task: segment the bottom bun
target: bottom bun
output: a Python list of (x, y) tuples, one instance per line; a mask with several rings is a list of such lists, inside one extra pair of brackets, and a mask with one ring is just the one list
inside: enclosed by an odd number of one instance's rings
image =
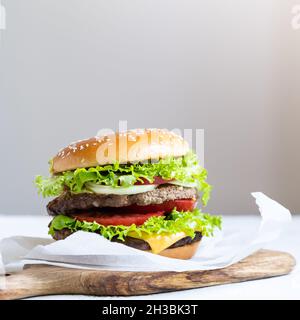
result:
[(181, 259), (185, 259), (186, 260), (192, 258), (196, 252), (200, 243), (200, 241), (197, 241), (197, 242), (179, 247), (168, 249), (166, 249), (159, 253), (159, 255), (171, 258)]

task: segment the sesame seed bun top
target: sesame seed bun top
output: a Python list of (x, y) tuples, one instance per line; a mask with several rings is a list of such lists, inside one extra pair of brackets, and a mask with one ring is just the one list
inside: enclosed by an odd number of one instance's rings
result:
[(77, 168), (94, 167), (92, 166), (111, 164), (118, 162), (122, 164), (162, 159), (170, 156), (175, 157), (184, 156), (189, 150), (188, 143), (180, 136), (166, 129), (137, 129), (124, 132), (118, 132), (100, 136), (96, 136), (88, 139), (77, 141), (62, 149), (52, 160), (52, 172), (57, 173), (70, 170), (74, 170)]

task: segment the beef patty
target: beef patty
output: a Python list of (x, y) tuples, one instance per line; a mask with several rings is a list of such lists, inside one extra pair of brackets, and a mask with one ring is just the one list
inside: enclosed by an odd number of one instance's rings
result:
[[(151, 250), (151, 248), (147, 242), (141, 239), (139, 239), (128, 236), (124, 238), (125, 241), (120, 240), (116, 238), (114, 238), (110, 241), (121, 243), (134, 248), (141, 250)], [(195, 232), (195, 236), (192, 240), (192, 238), (188, 236), (179, 240), (169, 247), (170, 248), (175, 248), (183, 246), (197, 242), (201, 240), (202, 236), (201, 232)], [(73, 232), (69, 229), (64, 229), (57, 231), (55, 231), (55, 233), (53, 237), (55, 240), (62, 240), (69, 236)]]
[(196, 188), (188, 188), (180, 186), (175, 186), (165, 184), (167, 185), (161, 185), (152, 191), (150, 191), (143, 193), (131, 195), (119, 195), (87, 193), (72, 194), (68, 191), (66, 191), (61, 195), (48, 203), (47, 208), (49, 214), (51, 215), (76, 213), (79, 210), (89, 210), (97, 208), (112, 207), (122, 207), (132, 205), (139, 205), (143, 206), (153, 204), (160, 204), (171, 200), (197, 198), (198, 194)]

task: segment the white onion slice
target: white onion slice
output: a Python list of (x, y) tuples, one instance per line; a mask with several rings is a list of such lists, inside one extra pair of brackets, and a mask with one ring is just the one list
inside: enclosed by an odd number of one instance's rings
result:
[(180, 186), (192, 188), (194, 187), (197, 187), (197, 183), (193, 182), (182, 182), (174, 180), (175, 181), (171, 181), (167, 183)]
[(102, 185), (97, 184), (89, 182), (90, 183), (86, 183), (86, 188), (91, 191), (97, 194), (104, 194), (125, 195), (129, 195), (142, 193), (154, 190), (157, 186), (158, 185), (137, 185), (129, 187), (113, 187)]

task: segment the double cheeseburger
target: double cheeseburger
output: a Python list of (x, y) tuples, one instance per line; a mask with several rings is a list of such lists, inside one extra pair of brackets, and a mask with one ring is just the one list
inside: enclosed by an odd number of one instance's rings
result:
[(47, 204), (47, 211), (53, 218), (49, 225), (49, 233), (55, 240), (62, 240), (78, 230), (97, 233), (110, 240), (138, 249), (173, 258), (188, 259), (193, 256), (203, 236), (212, 236), (215, 227), (221, 227), (221, 217), (203, 213), (196, 207), (199, 197), (204, 207), (208, 201), (211, 187), (206, 181), (207, 171), (199, 165), (196, 155), (189, 148), (188, 143), (181, 137), (165, 129), (139, 129), (94, 137), (73, 143), (61, 150), (50, 162), (50, 177), (37, 176), (35, 181), (39, 192), (45, 197), (56, 197)]

